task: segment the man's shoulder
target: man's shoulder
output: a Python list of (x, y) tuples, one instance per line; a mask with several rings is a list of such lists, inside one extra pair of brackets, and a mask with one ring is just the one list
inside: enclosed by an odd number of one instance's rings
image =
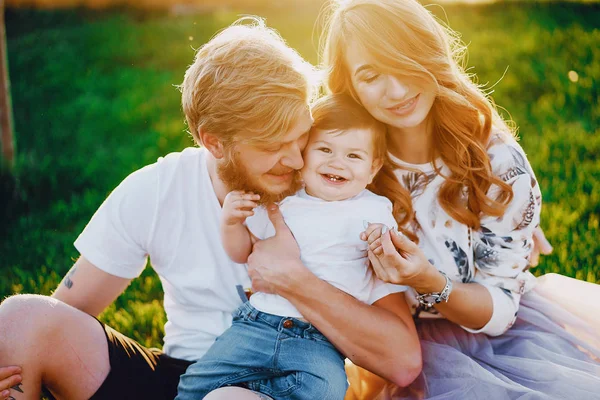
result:
[(158, 196), (159, 201), (176, 197), (198, 196), (201, 192), (207, 192), (206, 187), (206, 182), (210, 180), (206, 165), (206, 150), (202, 148), (194, 148), (190, 147), (178, 152), (174, 152), (158, 158), (156, 162), (145, 167), (137, 171), (133, 174), (139, 176), (138, 180), (140, 185), (149, 186), (154, 186)]
[(173, 152), (166, 155), (158, 158), (156, 164), (158, 168), (177, 168), (183, 164), (187, 165), (202, 162), (204, 161), (206, 154), (206, 149), (202, 148), (194, 147), (189, 147), (177, 152)]
[(158, 158), (157, 162), (152, 165), (158, 175), (159, 181), (163, 182), (176, 180), (189, 181), (193, 180), (198, 181), (200, 177), (204, 175), (206, 155), (206, 150), (203, 148), (190, 147), (178, 152), (174, 152)]

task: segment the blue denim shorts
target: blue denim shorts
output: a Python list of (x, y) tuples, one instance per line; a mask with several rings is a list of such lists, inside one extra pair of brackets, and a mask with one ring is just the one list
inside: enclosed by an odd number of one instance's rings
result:
[(327, 338), (308, 322), (292, 318), (278, 316), (258, 311), (248, 302), (244, 302), (233, 314), (233, 325), (220, 336), (202, 358), (190, 366), (180, 380), (177, 399), (184, 400), (201, 399), (211, 391), (224, 386), (241, 386), (267, 395), (276, 400), (284, 399), (295, 400), (343, 400), (348, 386), (344, 365), (344, 357), (330, 342)]

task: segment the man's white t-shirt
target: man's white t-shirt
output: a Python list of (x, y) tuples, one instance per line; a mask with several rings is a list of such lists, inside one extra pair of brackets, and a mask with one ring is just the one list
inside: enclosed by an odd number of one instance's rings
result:
[[(373, 223), (381, 223), (391, 228), (398, 226), (392, 214), (392, 203), (386, 198), (365, 190), (352, 198), (340, 201), (327, 201), (308, 195), (303, 188), (297, 193), (284, 199), (279, 205), (283, 217), (298, 243), (302, 263), (316, 276), (363, 302), (371, 304), (391, 293), (407, 290), (405, 286), (386, 284), (380, 280), (372, 273), (367, 255), (368, 244), (360, 239), (360, 233), (364, 231), (364, 220)], [(282, 316), (302, 318), (300, 312), (286, 299), (277, 295), (256, 292), (250, 299), (251, 304), (260, 311)], [(275, 230), (264, 207), (255, 208), (255, 215), (245, 220), (248, 228), (258, 239), (265, 239), (274, 235)]]
[(164, 305), (168, 320), (165, 326), (164, 351), (170, 356), (191, 360), (199, 359), (213, 343), (231, 324), (231, 313), (242, 303), (235, 286), (251, 287), (245, 265), (233, 263), (223, 249), (219, 232), (219, 221), (222, 210), (208, 174), (206, 149), (189, 148), (179, 153), (173, 153), (131, 174), (107, 198), (75, 242), (75, 246), (82, 256), (103, 271), (124, 278), (134, 278), (140, 275), (150, 257), (152, 265), (160, 278), (164, 291)]

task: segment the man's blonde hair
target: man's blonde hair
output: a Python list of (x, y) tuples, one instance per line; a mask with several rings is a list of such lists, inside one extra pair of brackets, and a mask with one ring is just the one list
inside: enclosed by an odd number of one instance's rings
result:
[(182, 86), (182, 104), (190, 132), (197, 143), (201, 144), (199, 130), (216, 135), (226, 147), (237, 141), (259, 141), (270, 142), (276, 140), (292, 128), (299, 116), (308, 110), (314, 92), (313, 67), (294, 50), (288, 46), (276, 31), (267, 27), (262, 19), (255, 17), (244, 17), (220, 32), (198, 50), (193, 64), (187, 69)]

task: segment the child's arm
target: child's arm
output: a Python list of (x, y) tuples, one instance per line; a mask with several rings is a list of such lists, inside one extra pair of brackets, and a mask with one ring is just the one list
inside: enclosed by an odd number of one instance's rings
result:
[(258, 206), (255, 202), (261, 196), (251, 193), (247, 193), (240, 191), (232, 191), (226, 197), (224, 201), (220, 228), (223, 247), (231, 260), (237, 263), (246, 263), (252, 249), (253, 242), (251, 233), (244, 224), (245, 219), (254, 214), (253, 209)]

